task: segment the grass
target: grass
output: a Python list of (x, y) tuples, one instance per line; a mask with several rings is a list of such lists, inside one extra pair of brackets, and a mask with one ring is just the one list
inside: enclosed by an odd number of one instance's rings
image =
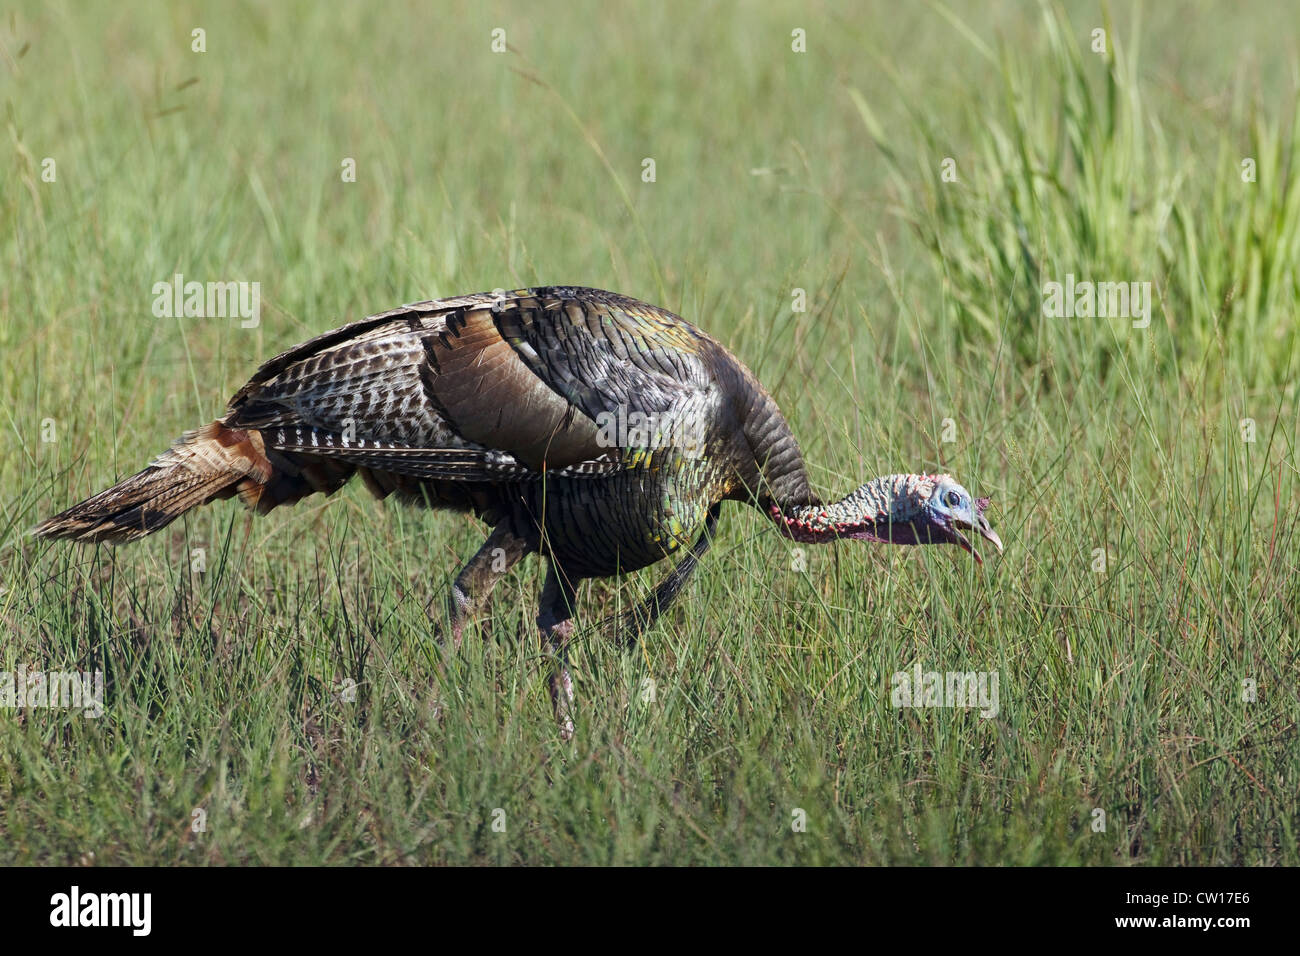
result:
[[(8, 174), (0, 180), (0, 428), (1, 670), (103, 670), (108, 708), (98, 721), (64, 710), (0, 710), (0, 862), (8, 863), (1299, 864), (1297, 397), (1297, 47), (1266, 8), (1200, 2), (1119, 9), (1006, 2), (972, 10), (878, 4), (858, 13), (758, 4), (610, 11), (594, 1), (557, 10), (279, 5), (30, 5), (0, 24)], [(581, 705), (578, 740), (565, 746), (552, 727), (534, 615), (541, 574), (531, 562), (500, 586), (478, 638), (445, 660), (424, 615), (484, 533), (464, 518), (377, 505), (359, 486), (254, 520), (226, 501), (130, 548), (83, 548), (26, 537), (35, 521), (137, 470), (181, 431), (211, 420), (262, 359), (313, 334), (404, 301), (549, 282), (610, 287), (678, 310), (726, 342), (773, 391), (800, 437), (818, 490), (836, 496), (877, 473), (942, 468), (987, 495), (1007, 552), (979, 568), (957, 549), (891, 549), (854, 543), (798, 550), (754, 511), (726, 511), (720, 541), (685, 598), (632, 653), (584, 631), (573, 656)], [(1042, 284), (1070, 273), (1103, 281), (1150, 281), (1157, 292), (1152, 324), (1042, 316)], [(151, 285), (180, 271), (189, 279), (261, 281), (262, 322), (153, 318)], [(919, 662), (925, 670), (998, 672), (1000, 712), (891, 706), (891, 676)], [(646, 592), (666, 568), (582, 587), (587, 624)], [(808, 53), (791, 52), (792, 29), (806, 29)], [(1089, 48), (1095, 27), (1108, 31), (1104, 55)], [(206, 28), (206, 53), (190, 51), (194, 28)], [(499, 26), (512, 51), (490, 51)]]

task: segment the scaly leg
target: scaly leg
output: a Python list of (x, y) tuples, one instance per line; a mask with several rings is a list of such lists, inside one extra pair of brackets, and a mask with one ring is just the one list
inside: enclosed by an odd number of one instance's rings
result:
[(576, 581), (571, 581), (551, 562), (548, 569), (539, 604), (538, 626), (542, 636), (555, 658), (553, 671), (550, 677), (550, 691), (555, 717), (563, 740), (570, 740), (574, 733), (573, 713), (574, 693), (567, 658), (567, 644), (574, 631), (572, 615), (576, 594)]
[(479, 610), (500, 578), (528, 552), (526, 542), (512, 533), (504, 523), (495, 528), (482, 546), (458, 573), (447, 600), (448, 617), (453, 647), (458, 649), (462, 643), (464, 627)]

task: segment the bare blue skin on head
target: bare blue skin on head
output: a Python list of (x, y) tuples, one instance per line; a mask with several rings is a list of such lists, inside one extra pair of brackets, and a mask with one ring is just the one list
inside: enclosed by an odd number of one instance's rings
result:
[(985, 516), (989, 498), (975, 498), (949, 475), (900, 474), (881, 477), (869, 482), (834, 504), (801, 507), (782, 512), (774, 510), (773, 516), (783, 527), (787, 535), (797, 540), (813, 543), (842, 538), (906, 545), (951, 543), (960, 546), (982, 564), (982, 558), (968, 535), (972, 532), (988, 541), (1001, 553), (1002, 543)]
[(849, 535), (855, 538), (905, 544), (954, 543), (968, 551), (979, 563), (983, 560), (965, 532), (973, 531), (987, 540), (1000, 552), (1004, 549), (1001, 541), (984, 515), (989, 503), (989, 498), (974, 498), (968, 491), (949, 476), (940, 476), (933, 493), (912, 510), (909, 516), (891, 519), (878, 529)]

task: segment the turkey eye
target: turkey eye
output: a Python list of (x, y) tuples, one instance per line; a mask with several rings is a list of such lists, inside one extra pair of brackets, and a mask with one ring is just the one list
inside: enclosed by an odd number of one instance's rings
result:
[(946, 502), (951, 507), (957, 507), (959, 504), (961, 499), (959, 494), (955, 491), (949, 491), (946, 496)]

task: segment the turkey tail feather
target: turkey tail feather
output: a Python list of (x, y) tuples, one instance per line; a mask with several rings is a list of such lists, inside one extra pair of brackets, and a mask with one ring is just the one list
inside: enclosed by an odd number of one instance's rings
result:
[(41, 537), (74, 539), (87, 542), (135, 540), (165, 527), (188, 510), (218, 498), (228, 498), (238, 493), (246, 504), (263, 512), (279, 501), (261, 501), (276, 469), (269, 459), (260, 433), (215, 422), (183, 435), (172, 447), (139, 473), (37, 525), (31, 532)]

